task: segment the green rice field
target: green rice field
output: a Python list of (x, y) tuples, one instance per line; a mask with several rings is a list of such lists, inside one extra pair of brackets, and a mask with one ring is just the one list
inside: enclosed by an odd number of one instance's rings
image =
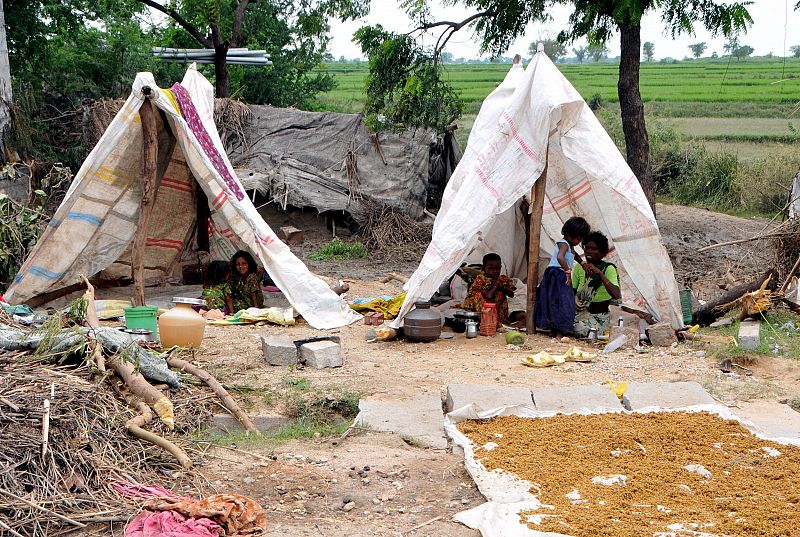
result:
[[(748, 58), (740, 61), (723, 59), (688, 60), (672, 63), (642, 63), (640, 82), (640, 90), (649, 110), (668, 117), (787, 117), (792, 105), (800, 100), (800, 58)], [(475, 111), (482, 101), (501, 81), (509, 69), (508, 65), (500, 64), (446, 65), (447, 76), (467, 104), (467, 111)], [(618, 64), (608, 62), (577, 64), (558, 64), (559, 69), (586, 99), (598, 93), (606, 103), (617, 103)], [(367, 63), (331, 63), (326, 67), (336, 78), (339, 87), (321, 97), (324, 103), (342, 111), (357, 111), (363, 100), (364, 79), (367, 72)]]

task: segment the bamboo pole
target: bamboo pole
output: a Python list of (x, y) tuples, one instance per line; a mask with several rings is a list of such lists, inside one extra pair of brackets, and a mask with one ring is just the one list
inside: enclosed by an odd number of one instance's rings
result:
[(141, 90), (145, 98), (139, 111), (142, 126), (143, 144), (143, 185), (137, 229), (134, 239), (132, 261), (134, 288), (133, 306), (145, 306), (144, 283), (144, 257), (146, 236), (153, 208), (155, 204), (158, 163), (158, 144), (157, 129), (154, 109), (150, 99), (152, 91), (149, 87), (145, 87)]
[(534, 313), (538, 280), (539, 266), (539, 257), (541, 226), (546, 186), (547, 160), (540, 176), (531, 189), (531, 213), (528, 237), (528, 258), (527, 291), (526, 325), (528, 334), (535, 333)]

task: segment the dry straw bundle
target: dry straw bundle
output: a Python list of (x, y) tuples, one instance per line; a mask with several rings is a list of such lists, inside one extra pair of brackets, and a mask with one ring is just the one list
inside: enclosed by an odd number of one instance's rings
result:
[(398, 260), (406, 261), (417, 260), (423, 255), (431, 238), (432, 228), (430, 224), (416, 221), (409, 216), (387, 205), (368, 201), (363, 199), (360, 204), (363, 212), (363, 218), (360, 223), (359, 233), (365, 246), (373, 253), (380, 253)]

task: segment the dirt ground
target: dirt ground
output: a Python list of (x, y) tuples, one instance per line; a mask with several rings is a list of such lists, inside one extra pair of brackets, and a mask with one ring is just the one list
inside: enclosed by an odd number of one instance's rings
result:
[[(451, 383), (492, 384), (529, 387), (604, 383), (607, 379), (633, 381), (698, 381), (719, 401), (734, 406), (739, 402), (756, 399), (773, 401), (800, 396), (800, 360), (779, 356), (761, 358), (753, 367), (753, 376), (722, 374), (716, 361), (706, 354), (707, 345), (698, 343), (640, 353), (629, 351), (599, 357), (594, 363), (539, 369), (525, 367), (520, 362), (525, 352), (508, 348), (501, 335), (468, 340), (461, 336), (424, 345), (404, 342), (367, 343), (368, 327), (360, 323), (328, 332), (341, 337), (344, 367), (322, 370), (271, 367), (263, 361), (260, 335), (285, 334), (295, 339), (321, 334), (303, 322), (293, 327), (209, 327), (196, 359), (225, 383), (280, 391), (287, 375), (303, 376), (315, 386), (342, 385), (359, 391), (366, 397), (388, 400), (409, 397), (422, 391), (443, 391)], [(248, 445), (247, 450), (259, 457), (224, 448), (213, 449), (203, 472), (215, 489), (235, 491), (257, 498), (269, 511), (269, 535), (336, 535), (371, 536), (394, 535), (475, 536), (480, 534), (450, 520), (454, 513), (482, 503), (482, 498), (464, 470), (461, 457), (443, 450), (414, 447), (395, 434), (360, 431), (334, 446), (329, 439)], [(748, 237), (764, 228), (765, 220), (736, 218), (683, 207), (659, 206), (659, 222), (681, 283), (705, 281), (709, 295), (727, 271), (734, 275), (761, 270), (770, 252), (752, 251), (751, 245), (721, 248), (705, 255), (695, 252), (700, 246)], [(344, 262), (309, 261), (310, 269), (322, 274), (351, 280), (349, 298), (401, 292), (399, 282), (378, 283), (388, 270), (409, 274), (415, 267), (414, 261), (386, 262), (351, 260)], [(243, 402), (252, 415), (280, 413), (279, 404), (267, 397), (245, 397)], [(306, 231), (306, 244), (293, 250), (304, 257), (330, 238), (323, 225)], [(568, 344), (535, 334), (526, 343), (533, 350), (563, 351)], [(369, 466), (366, 483), (350, 469)], [(356, 505), (349, 513), (342, 510), (344, 498), (352, 499)], [(276, 227), (285, 223), (270, 221)]]

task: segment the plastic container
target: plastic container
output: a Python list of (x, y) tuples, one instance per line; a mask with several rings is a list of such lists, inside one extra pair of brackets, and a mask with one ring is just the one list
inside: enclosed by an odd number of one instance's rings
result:
[(689, 288), (685, 288), (679, 291), (681, 309), (683, 316), (683, 321), (686, 326), (691, 325), (693, 316), (692, 306), (693, 304), (692, 290)]
[(126, 329), (146, 329), (150, 331), (154, 340), (158, 340), (158, 329), (157, 312), (158, 308), (154, 306), (142, 306), (140, 307), (128, 307), (124, 308), (125, 325)]
[(442, 321), (441, 316), (438, 312), (430, 309), (430, 302), (417, 302), (414, 309), (404, 317), (403, 329), (405, 336), (409, 341), (416, 342), (432, 342), (439, 338), (441, 334)]
[(191, 306), (206, 306), (205, 300), (177, 297), (172, 299), (176, 306), (159, 317), (159, 334), (162, 347), (167, 348), (175, 346), (190, 348), (199, 348), (203, 337), (206, 321), (201, 315), (194, 310)]
[(480, 334), (484, 336), (492, 336), (496, 334), (498, 321), (496, 307), (495, 303), (484, 302), (481, 312), (480, 323)]

